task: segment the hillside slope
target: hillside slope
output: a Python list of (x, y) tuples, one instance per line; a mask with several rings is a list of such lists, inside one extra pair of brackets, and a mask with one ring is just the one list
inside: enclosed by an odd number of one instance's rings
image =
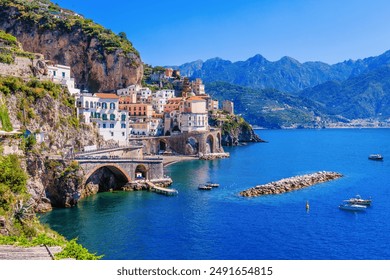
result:
[(300, 97), (309, 98), (318, 102), (323, 109), (330, 115), (341, 115), (349, 119), (372, 118), (385, 119), (390, 117), (390, 65), (386, 65), (341, 82), (337, 82), (331, 81), (303, 91), (297, 94)]
[(234, 102), (235, 112), (241, 115), (251, 124), (267, 128), (321, 127), (323, 127), (323, 122), (327, 121), (340, 120), (338, 117), (330, 118), (327, 115), (323, 107), (316, 103), (308, 99), (295, 96), (272, 89), (263, 90), (259, 89), (253, 89), (222, 82), (215, 82), (206, 84), (207, 91), (212, 97), (221, 101), (226, 100), (230, 100)]

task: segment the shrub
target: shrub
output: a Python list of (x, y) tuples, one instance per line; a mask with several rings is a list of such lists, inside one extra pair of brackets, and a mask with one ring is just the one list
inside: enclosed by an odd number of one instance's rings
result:
[(14, 59), (11, 54), (4, 53), (0, 53), (0, 63), (10, 64), (14, 63)]
[(0, 121), (2, 125), (3, 130), (8, 131), (12, 131), (13, 129), (12, 124), (10, 120), (8, 110), (5, 103), (2, 102), (2, 100), (0, 100)]
[(88, 252), (88, 250), (81, 245), (77, 243), (76, 239), (73, 239), (68, 242), (62, 252), (55, 254), (55, 258), (57, 259), (68, 258), (72, 258), (78, 260), (97, 260), (102, 258), (102, 256), (99, 256), (95, 254)]
[(4, 184), (8, 186), (13, 193), (17, 194), (26, 193), (26, 189), (27, 175), (21, 167), (20, 162), (17, 156), (13, 154), (5, 156), (0, 156), (0, 184)]

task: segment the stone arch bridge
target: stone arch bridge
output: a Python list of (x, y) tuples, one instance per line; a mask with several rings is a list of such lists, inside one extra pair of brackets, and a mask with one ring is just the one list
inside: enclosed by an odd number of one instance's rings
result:
[(182, 133), (175, 135), (155, 137), (133, 138), (132, 141), (142, 141), (143, 148), (145, 153), (152, 154), (157, 154), (165, 152), (171, 152), (184, 155), (196, 155), (203, 154), (222, 153), (224, 152), (223, 148), (221, 144), (221, 129), (215, 129), (210, 131), (204, 132), (196, 132)]
[(87, 183), (93, 175), (104, 169), (108, 170), (123, 184), (139, 179), (152, 180), (159, 180), (164, 179), (163, 164), (163, 160), (159, 158), (137, 159), (129, 158), (76, 158), (76, 160), (83, 169), (85, 173), (84, 179), (84, 183)]

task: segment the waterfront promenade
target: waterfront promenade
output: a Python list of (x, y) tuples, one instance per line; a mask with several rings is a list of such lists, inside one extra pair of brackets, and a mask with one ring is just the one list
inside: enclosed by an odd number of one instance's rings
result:
[(0, 260), (53, 260), (54, 254), (58, 253), (63, 249), (60, 247), (48, 247), (44, 246), (28, 247), (22, 247), (7, 245), (0, 245)]
[(163, 160), (163, 166), (165, 167), (172, 164), (183, 161), (193, 160), (197, 160), (200, 158), (196, 156), (174, 155), (170, 155), (168, 156), (162, 156)]

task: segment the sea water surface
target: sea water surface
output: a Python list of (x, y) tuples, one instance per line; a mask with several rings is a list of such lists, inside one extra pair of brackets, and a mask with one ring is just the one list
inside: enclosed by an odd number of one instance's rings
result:
[[(78, 206), (70, 209), (57, 209), (40, 217), (42, 221), (68, 238), (75, 238), (92, 252), (104, 255), (104, 259), (130, 260), (171, 259), (256, 259), (286, 260), (317, 259), (327, 260), (348, 259), (390, 259), (390, 129), (324, 129), (320, 130), (260, 130), (256, 132), (269, 143), (259, 143), (224, 149), (231, 154), (230, 158), (211, 161), (192, 161), (177, 163), (167, 167), (166, 172), (174, 180), (173, 187), (179, 191), (178, 196), (169, 197), (149, 192), (126, 192), (100, 193), (79, 202)], [(336, 180), (289, 193), (252, 198), (238, 197), (239, 192), (253, 186), (288, 177), (305, 174), (322, 170), (340, 172), (345, 176)], [(347, 212), (337, 208), (342, 201), (356, 195), (373, 198), (373, 205), (362, 213)], [(197, 190), (198, 185), (208, 181), (218, 182), (221, 186), (210, 191)], [(383, 162), (367, 160), (370, 153), (380, 153), (385, 157)], [(305, 210), (306, 200), (310, 205), (310, 211)]]

